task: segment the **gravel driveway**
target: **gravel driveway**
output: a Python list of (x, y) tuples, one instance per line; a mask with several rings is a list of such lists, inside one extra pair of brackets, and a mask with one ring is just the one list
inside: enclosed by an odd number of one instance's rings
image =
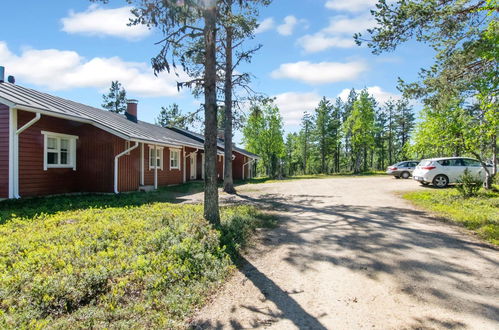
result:
[(363, 177), (304, 180), (241, 186), (238, 198), (259, 203), (262, 208), (277, 210), (282, 215), (280, 227), (262, 233), (260, 240), (245, 256), (246, 261), (207, 307), (199, 312), (191, 324), (195, 327), (225, 329), (260, 328), (283, 329), (359, 329), (363, 328), (404, 329), (450, 328), (455, 329), (499, 329), (499, 251), (478, 240), (457, 226), (439, 221), (416, 209), (398, 196), (398, 192), (423, 188), (411, 180), (398, 180), (388, 177)]

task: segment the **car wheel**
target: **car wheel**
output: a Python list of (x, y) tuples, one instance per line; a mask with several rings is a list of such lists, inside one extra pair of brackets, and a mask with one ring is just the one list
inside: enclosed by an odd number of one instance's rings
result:
[(403, 179), (408, 179), (410, 177), (410, 173), (408, 172), (403, 172), (402, 171), (401, 176)]
[(433, 180), (433, 185), (439, 188), (443, 188), (447, 186), (449, 182), (449, 180), (447, 176), (440, 174), (436, 176), (435, 176)]

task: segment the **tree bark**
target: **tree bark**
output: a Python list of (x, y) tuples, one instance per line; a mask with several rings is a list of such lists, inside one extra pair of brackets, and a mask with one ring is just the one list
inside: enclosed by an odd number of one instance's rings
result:
[(204, 217), (210, 222), (215, 225), (219, 225), (220, 222), (218, 194), (216, 156), (217, 158), (217, 111), (216, 88), (216, 26), (217, 10), (216, 5), (212, 5), (205, 9), (203, 14), (205, 23), (204, 30), (205, 64), (204, 90), (205, 98), (205, 102), (204, 106), (205, 112), (205, 139), (204, 143), (205, 153), (205, 182), (204, 205)]
[[(225, 80), (224, 85), (225, 101), (224, 99), (225, 107), (224, 148), (225, 155), (224, 160), (225, 171), (224, 174), (224, 185), (223, 190), (228, 193), (232, 194), (236, 193), (233, 182), (232, 159), (232, 129), (233, 125), (232, 106), (232, 75), (233, 71), (232, 68), (233, 64), (232, 57), (232, 48), (233, 30), (232, 26), (226, 26), (225, 67)], [(232, 5), (232, 0), (228, 0), (228, 9), (230, 12)]]

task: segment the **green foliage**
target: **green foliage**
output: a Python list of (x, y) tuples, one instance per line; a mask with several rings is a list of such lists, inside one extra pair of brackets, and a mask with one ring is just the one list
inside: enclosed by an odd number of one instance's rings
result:
[(354, 103), (352, 112), (345, 122), (344, 126), (345, 134), (350, 135), (351, 137), (351, 141), (352, 153), (355, 158), (354, 171), (356, 173), (360, 172), (360, 168), (362, 157), (366, 158), (365, 155), (368, 148), (373, 145), (374, 141), (375, 121), (375, 100), (371, 98), (366, 90), (363, 90), (358, 98)]
[(495, 245), (499, 245), (499, 193), (489, 190), (481, 190), (476, 197), (467, 198), (463, 198), (456, 189), (432, 190), (425, 189), (425, 190), (408, 193), (403, 196), (417, 205), (429, 210), (448, 219), (456, 222), (475, 232), (481, 237)]
[(177, 127), (185, 129), (189, 129), (195, 122), (200, 120), (197, 112), (191, 113), (184, 116), (179, 108), (178, 104), (174, 103), (166, 107), (161, 107), (161, 111), (156, 119), (156, 124), (165, 127)]
[(483, 183), (478, 176), (472, 175), (468, 169), (465, 169), (464, 173), (458, 178), (456, 188), (463, 197), (466, 198), (477, 196), (478, 192), (482, 186)]
[(285, 150), (283, 136), (283, 127), (282, 118), (280, 114), (279, 109), (274, 103), (273, 99), (265, 99), (254, 101), (251, 107), (251, 112), (246, 125), (243, 130), (244, 142), (248, 151), (255, 153), (261, 156), (262, 160), (262, 164), (266, 170), (266, 174), (272, 177), (279, 176), (280, 167), (280, 160), (284, 155)]
[[(485, 164), (486, 158), (497, 159), (497, 136), (499, 132), (499, 64), (499, 24), (497, 18), (497, 0), (477, 1), (450, 0), (446, 1), (422, 0), (413, 0), (390, 2), (381, 0), (372, 13), (378, 24), (369, 31), (371, 38), (367, 43), (376, 54), (395, 49), (398, 45), (413, 38), (431, 45), (436, 51), (435, 61), (431, 68), (421, 70), (419, 83), (406, 83), (401, 79), (400, 86), (406, 96), (421, 99), (426, 107), (417, 133), (416, 148), (419, 153), (471, 154)], [(485, 186), (489, 188), (495, 174), (483, 166), (487, 176)], [(355, 37), (358, 43), (365, 42), (358, 33)], [(444, 140), (438, 140), (435, 136), (443, 136)], [(431, 142), (423, 146), (425, 140)]]
[(183, 327), (183, 322), (229, 272), (232, 266), (230, 258), (236, 258), (240, 248), (244, 246), (250, 234), (256, 227), (272, 223), (272, 219), (247, 206), (222, 208), (222, 226), (216, 231), (203, 217), (202, 205), (177, 205), (165, 203), (154, 203), (136, 207), (92, 208), (41, 215), (31, 218), (14, 218), (8, 223), (0, 226), (0, 328), (28, 327), (33, 328), (176, 328)]
[(110, 89), (108, 94), (102, 95), (103, 101), (102, 107), (112, 112), (119, 113), (125, 113), (127, 107), (126, 92), (119, 81), (112, 81)]

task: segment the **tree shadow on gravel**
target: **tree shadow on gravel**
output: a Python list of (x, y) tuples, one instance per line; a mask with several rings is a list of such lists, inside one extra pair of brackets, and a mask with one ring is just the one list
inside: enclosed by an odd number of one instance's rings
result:
[[(270, 248), (286, 243), (289, 252), (284, 261), (304, 273), (314, 271), (314, 264), (326, 261), (338, 267), (343, 267), (363, 275), (372, 280), (379, 280), (380, 276), (390, 276), (397, 285), (398, 293), (407, 295), (426, 304), (438, 306), (457, 313), (464, 313), (499, 322), (499, 308), (497, 302), (499, 291), (497, 284), (499, 260), (496, 253), (498, 249), (464, 234), (459, 234), (442, 226), (457, 226), (452, 224), (441, 222), (423, 212), (406, 208), (345, 205), (331, 205), (331, 196), (291, 195), (286, 196), (267, 194), (256, 198), (244, 195), (237, 195), (248, 203), (259, 205), (260, 208), (280, 211), (283, 215), (281, 219), (285, 224), (267, 233), (262, 243)], [(448, 322), (442, 319), (413, 319), (416, 325), (422, 323), (435, 324)], [(281, 310), (281, 318), (289, 318), (291, 311), (281, 309), (286, 306), (276, 304)], [(453, 323), (451, 327), (461, 328), (461, 324)], [(292, 212), (294, 219), (286, 216), (287, 212)], [(266, 276), (257, 270), (260, 278)], [(278, 297), (280, 293), (274, 293), (274, 297)]]
[[(262, 309), (251, 305), (240, 305), (239, 307), (247, 309), (258, 315), (249, 321), (251, 328), (255, 328), (264, 326), (268, 326), (282, 319), (290, 320), (298, 329), (315, 329), (319, 330), (327, 328), (322, 325), (319, 320), (303, 309), (291, 296), (292, 292), (287, 292), (281, 289), (276, 283), (261, 272), (249, 261), (242, 256), (242, 261), (238, 267), (239, 271), (258, 288), (265, 300), (269, 300), (276, 305), (280, 312), (276, 312), (266, 308)], [(201, 320), (191, 324), (191, 329), (223, 329), (224, 325), (217, 321)], [(243, 329), (245, 328), (237, 319), (231, 319), (230, 324), (232, 329)]]

